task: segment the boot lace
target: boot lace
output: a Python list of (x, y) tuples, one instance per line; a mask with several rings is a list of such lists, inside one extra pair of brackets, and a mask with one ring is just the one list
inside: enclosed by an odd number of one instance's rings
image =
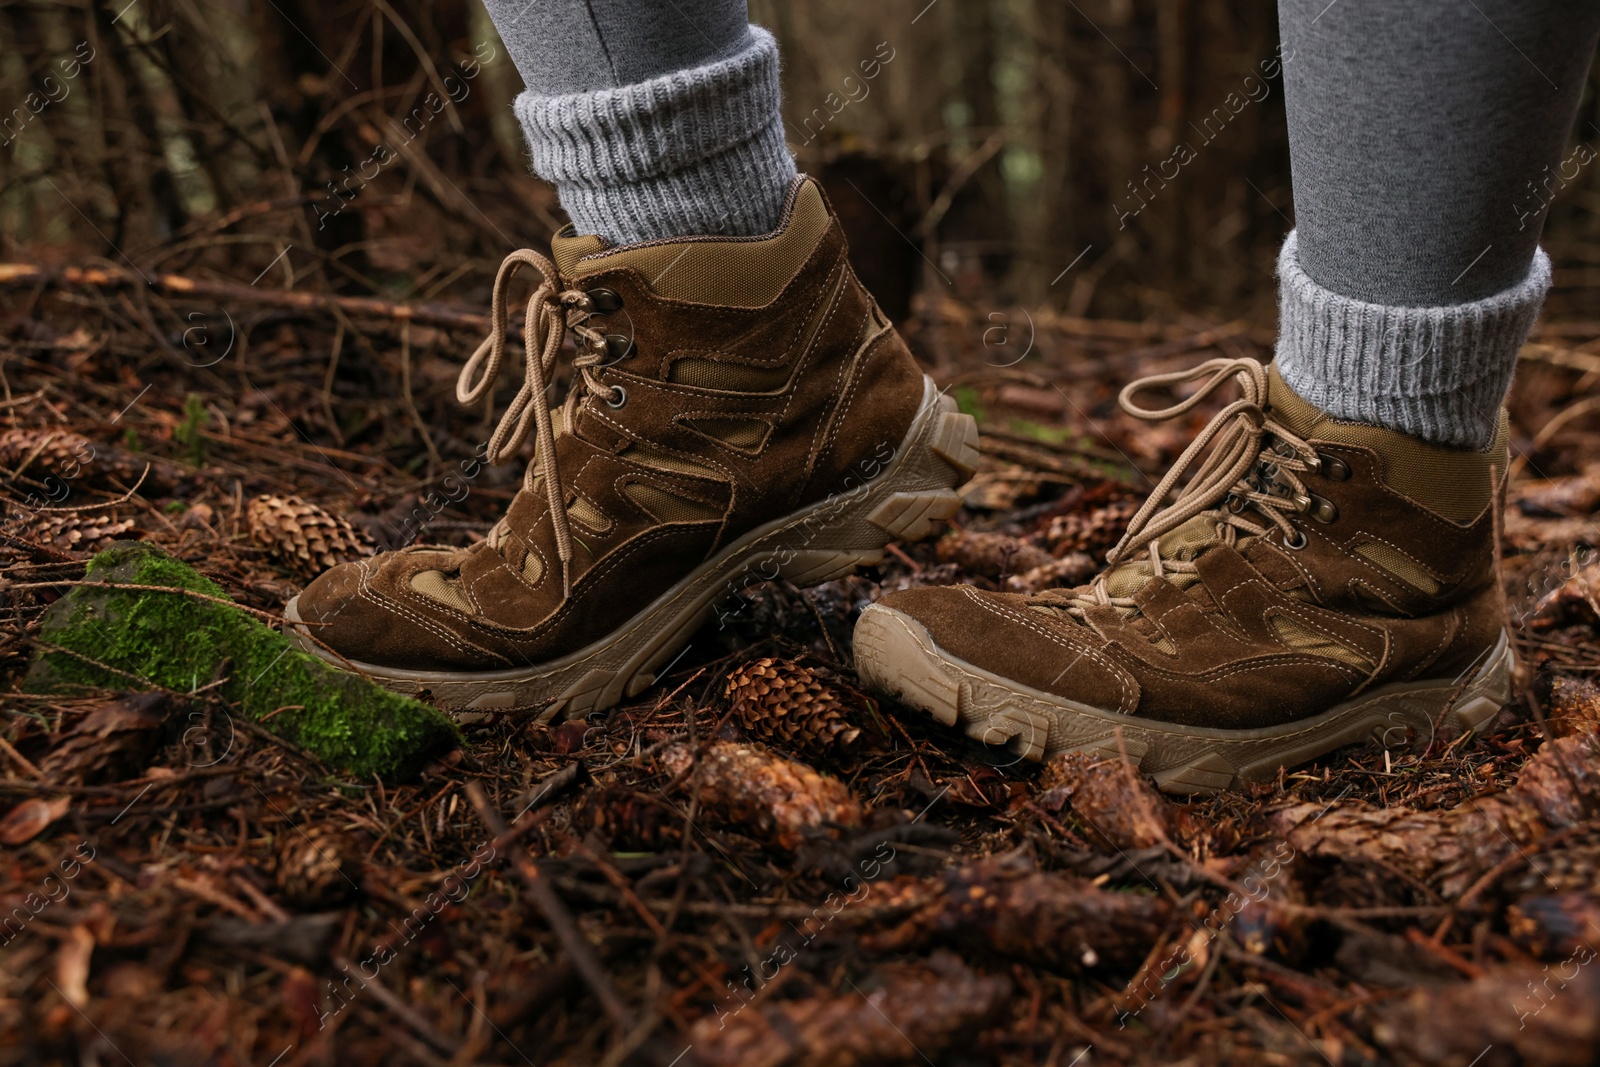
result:
[[(571, 361), (576, 374), (562, 411), (564, 426), (573, 426), (582, 397), (592, 394), (618, 406), (627, 398), (621, 386), (608, 386), (597, 377), (608, 356), (605, 335), (584, 323), (595, 313), (588, 294), (578, 289), (561, 290), (558, 270), (547, 257), (526, 248), (509, 254), (500, 265), (493, 287), (490, 332), (461, 369), (455, 392), (460, 403), (474, 403), (491, 389), (501, 369), (506, 352), (508, 328), (507, 290), (520, 269), (527, 266), (539, 274), (540, 282), (525, 304), (524, 381), (494, 429), (486, 450), (486, 461), (497, 464), (514, 457), (533, 430), (537, 454), (524, 475), (524, 488), (532, 493), (539, 476), (543, 479), (562, 571), (564, 595), (570, 593), (572, 541), (566, 494), (556, 460), (554, 418), (545, 398), (551, 373), (569, 328), (581, 339), (578, 355)], [(504, 519), (489, 532), (488, 545), (496, 550), (509, 534)]]
[[(1290, 549), (1304, 546), (1304, 535), (1292, 518), (1309, 510), (1314, 501), (1299, 475), (1321, 470), (1322, 459), (1308, 442), (1266, 414), (1267, 369), (1257, 361), (1249, 358), (1216, 358), (1188, 370), (1139, 378), (1124, 388), (1117, 399), (1124, 412), (1149, 422), (1165, 421), (1188, 412), (1230, 380), (1238, 381), (1242, 395), (1221, 409), (1180, 456), (1132, 518), (1122, 539), (1107, 555), (1108, 568), (1087, 587), (1042, 592), (1034, 599), (1081, 619), (1088, 608), (1100, 606), (1136, 611), (1139, 605), (1132, 597), (1111, 595), (1111, 578), (1123, 566), (1140, 564), (1139, 553), (1147, 558), (1152, 578), (1199, 573), (1194, 559), (1169, 558), (1163, 553), (1162, 537), (1200, 515), (1214, 522), (1213, 536), (1223, 544), (1235, 545), (1240, 536), (1267, 536), (1276, 528)], [(1143, 391), (1204, 379), (1196, 391), (1186, 399), (1165, 408), (1144, 408), (1135, 401)], [(1167, 506), (1168, 495), (1204, 454), (1205, 458), (1183, 491)]]

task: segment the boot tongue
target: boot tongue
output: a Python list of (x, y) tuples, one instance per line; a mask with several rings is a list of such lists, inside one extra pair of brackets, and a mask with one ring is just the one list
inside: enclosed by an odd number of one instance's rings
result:
[[(1217, 541), (1216, 518), (1202, 512), (1165, 534), (1159, 539), (1160, 551), (1164, 560), (1191, 560), (1207, 546)], [(1106, 573), (1108, 593), (1116, 597), (1132, 596), (1152, 577), (1153, 571), (1148, 555), (1148, 549), (1144, 549)], [(1197, 579), (1196, 575), (1168, 573), (1167, 580), (1181, 589)]]
[[(1265, 412), (1274, 423), (1303, 440), (1345, 443), (1374, 451), (1381, 462), (1380, 477), (1386, 484), (1457, 524), (1471, 521), (1490, 503), (1495, 478), (1505, 471), (1507, 430), (1503, 413), (1496, 443), (1481, 453), (1432, 445), (1391, 430), (1337, 420), (1301, 397), (1283, 380), (1275, 364), (1269, 367)], [(1164, 560), (1192, 560), (1217, 540), (1217, 518), (1203, 512), (1159, 538), (1160, 554)], [(1141, 551), (1103, 574), (1107, 592), (1116, 597), (1132, 597), (1153, 576), (1147, 552)], [(1181, 588), (1198, 580), (1194, 574), (1169, 573), (1166, 580)]]
[[(1318, 426), (1329, 420), (1326, 415), (1300, 397), (1282, 379), (1275, 364), (1269, 370), (1266, 408), (1270, 418), (1301, 437), (1309, 437)], [(1216, 517), (1201, 513), (1159, 538), (1160, 552), (1164, 560), (1192, 560), (1218, 539)], [(1133, 596), (1152, 576), (1153, 571), (1146, 552), (1142, 551), (1105, 573), (1106, 589), (1113, 597)], [(1199, 579), (1195, 574), (1168, 574), (1167, 580), (1181, 589)]]

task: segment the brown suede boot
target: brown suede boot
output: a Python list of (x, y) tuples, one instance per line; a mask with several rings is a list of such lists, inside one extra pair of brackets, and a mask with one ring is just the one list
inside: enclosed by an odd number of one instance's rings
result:
[[(533, 429), (538, 455), (505, 518), (472, 548), (413, 547), (329, 570), (288, 605), (286, 615), (302, 647), (394, 688), (425, 695), (448, 709), (588, 712), (640, 693), (709, 615), (738, 612), (746, 585), (781, 576), (804, 586), (880, 561), (886, 542), (924, 537), (960, 506), (954, 489), (977, 465), (976, 426), (933, 387), (849, 267), (843, 235), (816, 183), (802, 178), (793, 187), (779, 231), (761, 239), (701, 237), (609, 248), (596, 237), (558, 236), (553, 263), (528, 250), (509, 256), (496, 282), (492, 335), (466, 365), (458, 391), (465, 402), (488, 389), (504, 355), (506, 283), (524, 265), (543, 275), (528, 308), (526, 383), (490, 441), (489, 460), (511, 459)], [(545, 384), (568, 327), (580, 338), (573, 386), (563, 410), (545, 410)]]
[[(864, 681), (983, 741), (1005, 743), (1032, 759), (1070, 750), (1124, 751), (1170, 792), (1207, 792), (1254, 780), (1369, 735), (1398, 744), (1412, 726), (1426, 738), (1440, 724), (1457, 733), (1483, 725), (1509, 697), (1510, 652), (1496, 567), (1494, 529), (1506, 463), (1506, 427), (1486, 453), (1444, 448), (1380, 428), (1337, 422), (1313, 408), (1253, 359), (1216, 359), (1188, 372), (1146, 378), (1123, 391), (1122, 404), (1132, 413), (1151, 420), (1179, 415), (1231, 378), (1240, 381), (1244, 396), (1222, 410), (1158, 486), (1109, 557), (1112, 566), (1089, 586), (1025, 596), (956, 588), (921, 588), (891, 594), (863, 612), (855, 631), (856, 664)], [(1134, 407), (1139, 390), (1206, 378), (1192, 398), (1158, 412)], [(1180, 496), (1166, 503), (1179, 478), (1203, 453), (1207, 457)]]

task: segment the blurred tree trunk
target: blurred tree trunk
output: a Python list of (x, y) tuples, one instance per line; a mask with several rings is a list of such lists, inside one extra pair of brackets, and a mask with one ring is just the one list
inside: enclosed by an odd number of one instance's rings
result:
[[(911, 0), (750, 1), (751, 18), (776, 32), (784, 54), (784, 129), (802, 167), (820, 177), (848, 226), (857, 265), (897, 318), (908, 315), (918, 286), (931, 298), (1052, 306), (1071, 313), (1124, 317), (1197, 308), (1228, 317), (1271, 305), (1273, 257), (1293, 218), (1281, 79), (1264, 77), (1278, 56), (1274, 0)], [(66, 97), (27, 121), (25, 133), (0, 145), (0, 218), (7, 247), (67, 244), (139, 258), (212, 218), (273, 204), (270, 223), (226, 247), (217, 242), (177, 254), (230, 271), (242, 257), (261, 268), (291, 242), (299, 266), (339, 289), (383, 289), (441, 253), (494, 260), (513, 243), (535, 243), (554, 223), (551, 190), (529, 178), (509, 100), (519, 83), (504, 50), (473, 52), (495, 38), (480, 9), (454, 0), (283, 0), (232, 7), (199, 0), (143, 0), (137, 5), (15, 0), (0, 6), (0, 107), (18, 108), (80, 40), (96, 51)], [(1600, 167), (1588, 166), (1552, 204), (1545, 239), (1573, 280), (1600, 274)], [(468, 60), (495, 67), (425, 120), (407, 122)], [(1577, 136), (1600, 147), (1600, 91), (1586, 94)], [(372, 153), (381, 144), (396, 154), (369, 183)]]

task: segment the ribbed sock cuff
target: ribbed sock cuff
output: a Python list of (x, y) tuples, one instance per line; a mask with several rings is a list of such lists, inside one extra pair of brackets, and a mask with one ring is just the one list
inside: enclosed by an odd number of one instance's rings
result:
[(561, 202), (580, 233), (596, 234), (616, 244), (695, 235), (759, 235), (775, 229), (797, 168), (786, 147), (780, 115), (779, 57), (773, 35), (752, 25), (749, 46), (730, 58), (620, 88), (558, 96), (520, 95), (514, 104), (530, 145), (533, 171), (557, 185)]
[(1545, 251), (1538, 250), (1524, 280), (1512, 288), (1474, 302), (1438, 307), (1407, 307), (1373, 304), (1339, 295), (1315, 283), (1298, 264), (1296, 234), (1291, 231), (1277, 260), (1280, 283), (1280, 332), (1275, 358), (1284, 381), (1301, 397), (1336, 418), (1385, 427), (1440, 444), (1472, 448), (1485, 448), (1496, 434), (1500, 408), (1509, 387), (1519, 351), (1551, 285), (1551, 267)]

